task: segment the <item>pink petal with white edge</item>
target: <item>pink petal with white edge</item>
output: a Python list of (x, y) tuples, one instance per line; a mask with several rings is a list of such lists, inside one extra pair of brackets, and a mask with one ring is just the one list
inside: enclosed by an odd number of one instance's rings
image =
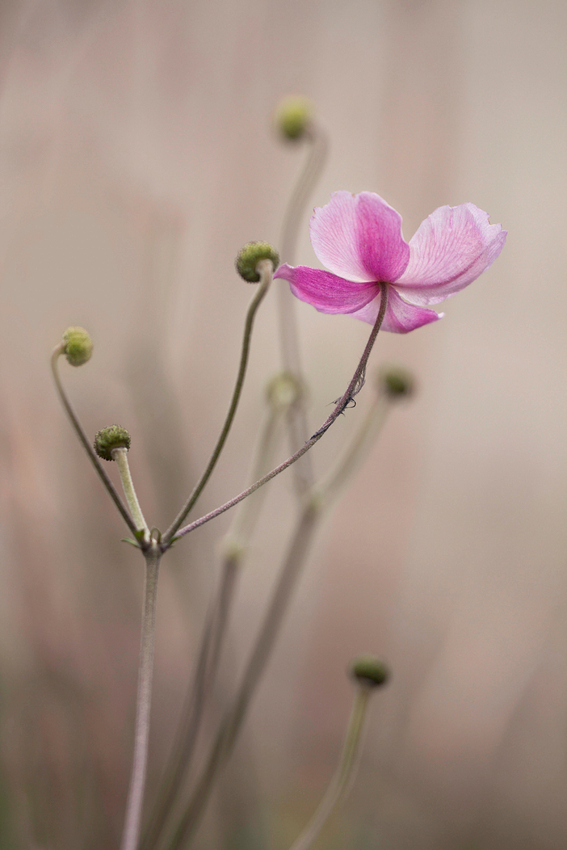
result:
[(414, 303), (421, 305), (438, 303), (471, 283), (492, 264), (503, 248), (507, 233), (500, 225), (489, 225), (488, 214), (469, 202), (456, 207), (443, 206), (434, 211), (420, 226), (410, 241), (410, 257), (408, 265), (404, 272), (395, 282), (401, 293)]
[(327, 206), (315, 209), (310, 222), (310, 237), (314, 251), (320, 262), (337, 275), (356, 282), (383, 281), (392, 281), (401, 275), (408, 264), (410, 254), (409, 247), (401, 235), (401, 216), (377, 194), (365, 192), (355, 196), (345, 191), (334, 192)]
[(351, 313), (362, 308), (375, 297), (377, 289), (376, 283), (358, 283), (347, 280), (325, 271), (302, 266), (294, 267), (284, 264), (275, 271), (274, 277), (286, 279), (290, 284), (292, 293), (299, 299), (312, 305), (320, 312), (336, 314), (341, 313)]
[[(443, 317), (443, 314), (408, 303), (401, 298), (392, 285), (388, 287), (388, 303), (384, 320), (381, 329), (385, 331), (396, 333), (407, 333), (424, 325), (434, 322)], [(376, 322), (380, 306), (381, 294), (362, 309), (350, 314), (354, 317), (371, 324)]]

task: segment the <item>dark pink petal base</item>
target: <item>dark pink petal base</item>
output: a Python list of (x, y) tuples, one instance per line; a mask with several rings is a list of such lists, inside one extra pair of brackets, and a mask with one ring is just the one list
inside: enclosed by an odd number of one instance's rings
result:
[(336, 314), (341, 313), (350, 313), (362, 308), (372, 300), (376, 295), (378, 288), (376, 283), (358, 283), (347, 280), (325, 271), (302, 266), (294, 267), (284, 264), (278, 268), (273, 277), (288, 280), (292, 291), (297, 298), (312, 305), (320, 312)]
[[(401, 298), (394, 287), (391, 284), (388, 288), (388, 303), (384, 320), (382, 326), (382, 330), (397, 333), (407, 333), (424, 325), (434, 322), (443, 317), (444, 314), (439, 314), (433, 310), (427, 309), (408, 303)], [(379, 311), (381, 294), (359, 311), (350, 314), (354, 317), (371, 324), (375, 324)]]

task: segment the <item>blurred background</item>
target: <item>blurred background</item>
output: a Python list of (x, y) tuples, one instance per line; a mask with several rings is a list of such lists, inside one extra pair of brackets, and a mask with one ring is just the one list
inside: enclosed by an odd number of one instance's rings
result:
[[(0, 7), (1, 525), (0, 664), (0, 847), (46, 849), (118, 847), (130, 768), (143, 570), (140, 555), (119, 541), (126, 531), (63, 418), (49, 372), (49, 354), (68, 325), (85, 325), (96, 343), (92, 361), (81, 370), (60, 367), (88, 434), (117, 421), (132, 432), (131, 466), (149, 522), (165, 529), (202, 469), (226, 411), (236, 369), (244, 316), (252, 291), (233, 272), (235, 253), (250, 239), (279, 240), (285, 207), (306, 154), (302, 145), (283, 144), (273, 132), (270, 116), (283, 94), (310, 96), (331, 143), (328, 164), (305, 212), (296, 261), (316, 265), (307, 230), (310, 208), (327, 203), (333, 190), (376, 191), (402, 213), (406, 239), (435, 207), (472, 201), (510, 232), (503, 254), (485, 275), (445, 306), (445, 320), (406, 336), (380, 335), (371, 362), (398, 361), (415, 372), (417, 397), (393, 411), (377, 444), (321, 530), (235, 755), (196, 840), (198, 848), (288, 848), (318, 803), (336, 764), (352, 697), (345, 666), (360, 651), (376, 652), (392, 665), (393, 681), (372, 702), (360, 772), (351, 794), (318, 842), (330, 850), (558, 850), (567, 844), (566, 312), (567, 8), (563, 0), (217, 0), (5, 0)], [(217, 583), (219, 543), (231, 522), (228, 514), (187, 537), (164, 561), (160, 589), (148, 803), (153, 796), (173, 738), (207, 604)], [(229, 648), (209, 726), (243, 666), (297, 512), (289, 474), (272, 485), (238, 590)], [(199, 515), (241, 490), (247, 478), (267, 380), (280, 368), (274, 291), (259, 316), (242, 405), (221, 462), (199, 506)], [(320, 425), (351, 376), (370, 329), (346, 316), (326, 316), (297, 303), (312, 429)], [(322, 475), (362, 417), (374, 391), (369, 381), (356, 405), (312, 451), (315, 468)]]

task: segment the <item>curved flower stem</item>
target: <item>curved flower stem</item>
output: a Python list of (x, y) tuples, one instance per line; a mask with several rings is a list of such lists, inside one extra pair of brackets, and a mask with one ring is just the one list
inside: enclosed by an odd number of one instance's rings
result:
[(177, 540), (230, 509), (293, 464), (315, 445), (321, 438), (360, 390), (364, 382), (366, 366), (373, 346), (384, 318), (387, 306), (387, 299), (388, 283), (380, 283), (381, 301), (379, 313), (357, 368), (345, 392), (336, 405), (332, 412), (323, 424), (301, 448), (285, 461), (232, 499), (212, 511), (177, 531), (173, 540)]
[(360, 684), (357, 688), (342, 753), (341, 760), (336, 773), (320, 805), (308, 825), (289, 850), (308, 850), (320, 832), (325, 823), (345, 793), (354, 777), (359, 746), (365, 718), (368, 700), (371, 691), (369, 687)]
[(130, 472), (128, 460), (128, 450), (124, 447), (118, 447), (111, 450), (111, 454), (118, 467), (123, 487), (125, 496), (138, 531), (145, 531), (146, 540), (149, 541), (149, 529), (141, 509)]
[(102, 482), (125, 522), (132, 533), (136, 535), (137, 529), (135, 524), (128, 512), (115, 488), (103, 468), (75, 413), (62, 384), (58, 368), (58, 359), (65, 349), (65, 343), (61, 343), (54, 348), (51, 359), (51, 366), (57, 390), (61, 401), (73, 428)]
[(125, 823), (120, 850), (137, 850), (139, 838), (143, 799), (146, 779), (153, 669), (157, 591), (159, 567), (162, 553), (157, 539), (152, 539), (148, 548), (144, 554), (146, 561), (146, 572), (144, 596), (137, 698), (133, 763), (126, 813)]
[(316, 502), (310, 501), (305, 506), (282, 568), (277, 584), (236, 697), (221, 725), (210, 751), (207, 762), (182, 818), (167, 846), (169, 850), (175, 850), (188, 844), (200, 822), (217, 774), (229, 758), (251, 699), (269, 657), (307, 552), (317, 523), (318, 507)]
[(347, 480), (357, 469), (362, 459), (370, 449), (381, 430), (387, 417), (390, 405), (382, 393), (375, 397), (363, 422), (345, 451), (336, 464), (315, 488), (316, 496), (327, 506), (343, 487)]
[[(282, 261), (293, 264), (301, 217), (308, 199), (319, 177), (326, 159), (328, 147), (326, 135), (320, 126), (312, 124), (304, 134), (310, 146), (309, 153), (291, 197), (285, 214), (280, 248)], [(297, 328), (295, 299), (290, 294), (287, 287), (278, 287), (278, 309), (282, 363), (284, 370), (301, 380), (302, 370)], [(288, 424), (292, 452), (307, 439), (308, 429), (304, 398), (300, 397), (290, 410), (288, 416)], [(294, 481), (297, 495), (302, 497), (313, 484), (313, 471), (310, 457), (306, 456), (294, 468)]]
[(229, 409), (221, 432), (208, 464), (181, 511), (162, 537), (163, 545), (166, 549), (179, 528), (196, 502), (210, 477), (226, 441), (234, 418), (240, 397), (245, 377), (249, 354), (252, 330), (255, 316), (260, 304), (267, 292), (273, 277), (273, 263), (269, 260), (263, 260), (258, 263), (257, 269), (260, 276), (260, 281), (257, 292), (250, 305), (246, 317), (239, 369)]

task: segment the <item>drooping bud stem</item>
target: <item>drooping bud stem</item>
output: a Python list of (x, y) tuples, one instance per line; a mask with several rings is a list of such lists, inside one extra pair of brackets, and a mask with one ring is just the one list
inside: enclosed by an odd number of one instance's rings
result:
[[(71, 404), (60, 378), (58, 365), (60, 356), (66, 353), (69, 344), (65, 337), (53, 350), (51, 358), (51, 368), (57, 391), (63, 407), (78, 438), (106, 489), (124, 520), (132, 533), (136, 533), (136, 527), (133, 521), (114, 486), (105, 472)], [(84, 329), (70, 328), (65, 332), (71, 336), (71, 331), (83, 330)]]

